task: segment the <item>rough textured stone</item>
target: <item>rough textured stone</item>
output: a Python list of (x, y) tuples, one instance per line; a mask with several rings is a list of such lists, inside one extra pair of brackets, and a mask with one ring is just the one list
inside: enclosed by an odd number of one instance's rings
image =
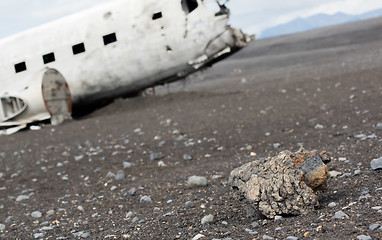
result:
[(259, 160), (248, 163), (232, 171), (230, 177), (229, 181), (233, 188), (246, 198), (257, 209), (264, 215), (269, 218), (273, 218), (277, 215), (293, 215), (306, 214), (312, 210), (318, 205), (317, 197), (312, 189), (318, 189), (326, 186), (326, 181), (329, 176), (328, 168), (323, 161), (327, 162), (331, 160), (326, 152), (319, 153), (316, 151), (308, 151), (302, 148), (294, 153), (287, 151), (281, 152), (278, 156), (266, 159), (264, 163)]
[(382, 157), (380, 157), (380, 158), (372, 160), (370, 164), (372, 169), (375, 170), (382, 169)]
[(201, 220), (201, 224), (204, 224), (212, 222), (214, 220), (214, 216), (210, 214), (211, 215), (208, 215), (202, 218), (204, 219)]
[(208, 182), (206, 178), (205, 177), (197, 176), (193, 176), (189, 177), (187, 182), (187, 186), (192, 187), (203, 186), (207, 186), (208, 184)]

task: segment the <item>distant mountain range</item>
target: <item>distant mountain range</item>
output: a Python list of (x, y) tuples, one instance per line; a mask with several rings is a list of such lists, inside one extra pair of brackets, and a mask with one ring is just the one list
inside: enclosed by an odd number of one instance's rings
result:
[(357, 15), (350, 15), (343, 13), (339, 12), (335, 14), (331, 15), (325, 14), (317, 14), (307, 18), (298, 18), (291, 21), (290, 22), (272, 27), (265, 30), (260, 34), (259, 38), (267, 38), (276, 36), (289, 34), (306, 31), (318, 28), (334, 25), (357, 21), (382, 16), (382, 8), (377, 10), (371, 11), (363, 14)]

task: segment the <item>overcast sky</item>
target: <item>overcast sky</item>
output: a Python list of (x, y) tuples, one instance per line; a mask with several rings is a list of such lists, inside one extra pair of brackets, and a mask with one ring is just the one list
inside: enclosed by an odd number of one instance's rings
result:
[[(342, 12), (350, 14), (357, 14), (376, 9), (382, 8), (382, 0), (265, 0), (230, 0), (229, 4), (232, 14), (231, 21), (233, 26), (244, 28), (247, 32), (259, 34), (262, 30), (275, 25), (289, 21), (297, 17), (305, 17), (319, 13), (326, 13), (333, 14), (337, 12)], [(0, 0), (0, 38), (4, 37), (61, 17), (90, 7), (110, 0)]]

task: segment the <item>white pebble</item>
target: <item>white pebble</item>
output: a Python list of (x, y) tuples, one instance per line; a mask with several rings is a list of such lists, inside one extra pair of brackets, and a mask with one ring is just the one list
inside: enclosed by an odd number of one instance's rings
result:
[(42, 213), (38, 211), (34, 211), (34, 213), (33, 211), (31, 215), (32, 217), (38, 219), (36, 218), (41, 218), (42, 217)]
[(198, 240), (202, 238), (205, 238), (205, 236), (201, 234), (197, 234), (194, 238), (191, 239), (194, 240)]
[(328, 204), (328, 207), (333, 208), (337, 206), (338, 205), (334, 202), (332, 202)]
[(214, 216), (210, 214), (211, 215), (208, 215), (202, 218), (201, 223), (202, 224), (204, 224), (212, 222), (214, 220)]

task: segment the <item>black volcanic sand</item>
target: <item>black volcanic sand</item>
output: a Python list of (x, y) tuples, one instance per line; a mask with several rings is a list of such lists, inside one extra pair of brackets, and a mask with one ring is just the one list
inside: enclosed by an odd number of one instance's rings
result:
[[(378, 207), (382, 205), (382, 182), (381, 171), (372, 171), (369, 161), (382, 156), (382, 131), (377, 130), (376, 125), (382, 121), (382, 18), (333, 27), (300, 34), (255, 41), (242, 51), (207, 70), (197, 74), (184, 81), (157, 88), (157, 95), (120, 100), (91, 114), (56, 127), (47, 125), (38, 131), (23, 131), (11, 136), (0, 136), (0, 171), (3, 175), (0, 180), (0, 223), (6, 226), (0, 233), (0, 239), (75, 239), (81, 237), (92, 239), (191, 239), (200, 233), (207, 239), (263, 239), (264, 235), (278, 239), (294, 236), (300, 239), (355, 239), (362, 234), (375, 239), (382, 239), (382, 229), (369, 230), (371, 224), (382, 224), (382, 214)], [(330, 178), (327, 190), (317, 193), (320, 204), (315, 211), (303, 216), (285, 216), (280, 220), (266, 220), (250, 209), (249, 205), (233, 192), (227, 182), (231, 170), (255, 159), (273, 156), (285, 149), (296, 151), (302, 145), (307, 149), (328, 150), (336, 160), (328, 164), (330, 171), (339, 171), (339, 176)], [(187, 188), (186, 179), (192, 175), (203, 176), (208, 179), (208, 187)], [(120, 182), (106, 176), (123, 169), (123, 161), (136, 164), (125, 170), (126, 178)], [(202, 225), (200, 220), (209, 213), (215, 217), (212, 222)], [(337, 211), (343, 211), (349, 218), (331, 219)], [(159, 160), (149, 160), (152, 153), (164, 155), (159, 167)], [(143, 195), (151, 196), (152, 203), (139, 203)], [(41, 218), (32, 218), (34, 210), (43, 213)], [(134, 197), (127, 194), (131, 188), (137, 189)], [(183, 159), (184, 153), (193, 157), (190, 162)], [(20, 201), (15, 200), (22, 195), (30, 197)], [(190, 200), (195, 207), (184, 206)], [(333, 202), (337, 203), (335, 207), (327, 206)], [(259, 226), (251, 226), (255, 221)]]

